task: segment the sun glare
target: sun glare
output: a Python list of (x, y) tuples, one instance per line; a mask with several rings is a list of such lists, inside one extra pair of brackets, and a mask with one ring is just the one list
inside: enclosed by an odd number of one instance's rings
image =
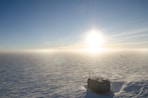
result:
[(85, 39), (86, 46), (88, 51), (93, 52), (97, 52), (101, 50), (102, 50), (103, 46), (104, 40), (103, 36), (100, 34), (102, 33), (96, 30), (92, 30), (88, 32)]

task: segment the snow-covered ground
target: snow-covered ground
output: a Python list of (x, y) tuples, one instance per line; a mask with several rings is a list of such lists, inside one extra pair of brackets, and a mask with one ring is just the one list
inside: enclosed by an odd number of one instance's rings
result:
[[(148, 98), (148, 52), (119, 52), (117, 53), (100, 53), (96, 55), (87, 54), (81, 53), (55, 53), (41, 54), (37, 53), (23, 54), (0, 54), (0, 98), (58, 98), (114, 98)], [(85, 89), (89, 72), (91, 76), (99, 76), (110, 79), (112, 83), (112, 88), (113, 94), (106, 96), (98, 95), (90, 91)]]

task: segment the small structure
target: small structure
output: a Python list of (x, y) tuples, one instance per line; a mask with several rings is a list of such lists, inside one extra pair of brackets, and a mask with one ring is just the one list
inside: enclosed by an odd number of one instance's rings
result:
[(110, 81), (108, 79), (104, 79), (100, 77), (98, 78), (88, 78), (87, 83), (87, 88), (99, 94), (109, 94), (111, 92), (110, 87)]

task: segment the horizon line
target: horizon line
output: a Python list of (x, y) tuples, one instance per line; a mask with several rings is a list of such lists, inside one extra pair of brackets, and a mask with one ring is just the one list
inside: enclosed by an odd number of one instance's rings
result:
[[(26, 52), (46, 52), (44, 53), (51, 52), (89, 52), (89, 49), (87, 48), (51, 48), (45, 49), (47, 48), (43, 49), (18, 49), (8, 50), (10, 49), (6, 50), (0, 50), (0, 53), (16, 53), (19, 52), (17, 53)], [(98, 51), (96, 52), (100, 52), (100, 51), (102, 52), (105, 51), (103, 52), (107, 51), (105, 52), (110, 51), (148, 51), (148, 48), (98, 48), (94, 50)]]

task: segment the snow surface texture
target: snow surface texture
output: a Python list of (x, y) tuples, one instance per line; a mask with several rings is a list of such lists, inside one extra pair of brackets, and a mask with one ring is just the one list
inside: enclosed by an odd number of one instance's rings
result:
[[(148, 98), (148, 53), (146, 52), (138, 53), (110, 53), (94, 55), (87, 54), (65, 53), (60, 53), (38, 54), (0, 54), (0, 98), (132, 98)], [(112, 84), (112, 88), (113, 94), (105, 96), (98, 95), (90, 91), (85, 89), (84, 85), (86, 85), (89, 73), (91, 73), (91, 76), (100, 76), (111, 80)]]

